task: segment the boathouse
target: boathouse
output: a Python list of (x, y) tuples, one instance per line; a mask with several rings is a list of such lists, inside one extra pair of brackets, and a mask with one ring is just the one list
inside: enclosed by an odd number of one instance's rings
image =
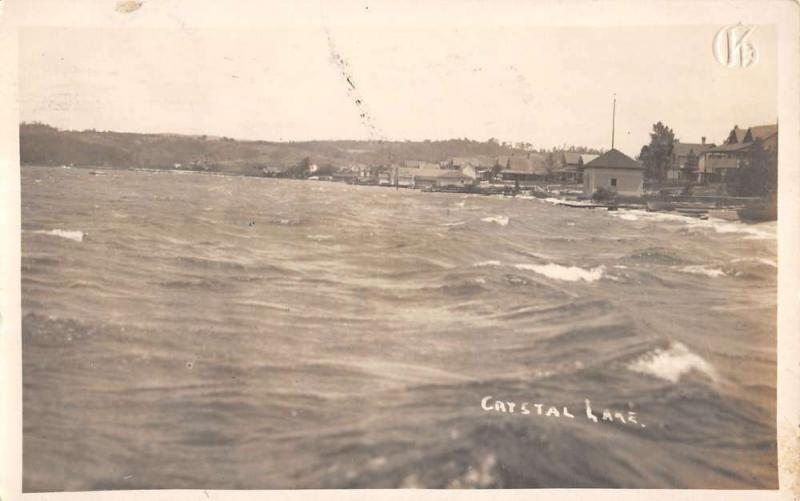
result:
[(621, 196), (632, 197), (642, 197), (644, 169), (640, 163), (615, 149), (612, 149), (585, 164), (583, 174), (584, 194), (590, 197), (601, 188), (614, 192)]
[(512, 156), (508, 158), (506, 166), (500, 172), (500, 176), (503, 181), (512, 181), (521, 184), (530, 185), (536, 182), (543, 182), (549, 173), (545, 165), (545, 158), (541, 155), (529, 153), (524, 156)]
[(395, 169), (394, 174), (393, 185), (400, 187), (404, 187), (420, 189), (437, 188), (465, 188), (471, 186), (475, 183), (474, 179), (458, 170), (430, 169), (410, 168), (400, 167)]

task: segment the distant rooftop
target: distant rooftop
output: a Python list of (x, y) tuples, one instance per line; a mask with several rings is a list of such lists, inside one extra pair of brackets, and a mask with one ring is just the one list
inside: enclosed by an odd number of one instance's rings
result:
[(673, 144), (673, 154), (678, 157), (688, 156), (691, 151), (697, 156), (700, 156), (704, 152), (709, 150), (715, 147), (715, 145), (710, 143), (687, 143), (676, 141)]

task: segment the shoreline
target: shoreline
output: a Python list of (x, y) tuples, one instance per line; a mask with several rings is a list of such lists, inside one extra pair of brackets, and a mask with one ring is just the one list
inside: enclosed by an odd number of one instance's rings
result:
[[(105, 166), (83, 166), (21, 164), (19, 168), (38, 167), (57, 169), (77, 169), (88, 172), (93, 175), (101, 175), (111, 171), (123, 171), (180, 174), (193, 174), (222, 177), (243, 177), (259, 179), (276, 179), (301, 182), (309, 181), (381, 188), (411, 190), (426, 193), (443, 193), (488, 196), (511, 198), (536, 199), (572, 209), (604, 209), (608, 211), (625, 210), (643, 210), (648, 212), (669, 214), (694, 219), (710, 219), (712, 211), (719, 214), (715, 219), (746, 224), (756, 224), (765, 221), (759, 220), (742, 220), (736, 214), (737, 210), (747, 206), (745, 202), (757, 201), (761, 203), (767, 202), (767, 198), (719, 196), (682, 196), (644, 195), (638, 199), (624, 199), (617, 201), (594, 201), (584, 196), (574, 196), (579, 185), (560, 185), (565, 189), (557, 190), (549, 190), (537, 184), (518, 188), (508, 183), (496, 183), (480, 184), (458, 189), (434, 189), (361, 182), (350, 182), (331, 179), (283, 177), (221, 171), (222, 170), (197, 170), (191, 169)], [(710, 202), (728, 201), (743, 200), (738, 204), (710, 204)], [(651, 206), (659, 207), (665, 203), (672, 206), (663, 208), (651, 208)], [(726, 216), (719, 213), (731, 213)], [(566, 196), (563, 191), (569, 192)]]

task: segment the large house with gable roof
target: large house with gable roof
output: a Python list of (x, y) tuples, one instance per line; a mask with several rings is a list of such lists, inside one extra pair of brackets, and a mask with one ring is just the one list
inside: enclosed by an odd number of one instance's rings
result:
[(723, 182), (740, 169), (749, 156), (754, 146), (758, 140), (764, 149), (772, 155), (777, 155), (778, 143), (778, 124), (755, 126), (743, 129), (736, 126), (732, 129), (725, 143), (705, 151), (699, 160), (697, 173), (698, 181), (705, 182)]

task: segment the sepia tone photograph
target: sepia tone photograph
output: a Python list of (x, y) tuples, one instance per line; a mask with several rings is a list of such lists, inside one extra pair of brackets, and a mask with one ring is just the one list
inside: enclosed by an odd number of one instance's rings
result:
[[(777, 26), (743, 20), (728, 24), (580, 26), (490, 22), (464, 25), (326, 22), (324, 16), (302, 25), (258, 29), (46, 26), (20, 28), (18, 42), (19, 141), (21, 217), (22, 483), (25, 493), (160, 489), (516, 489), (567, 488), (776, 490), (778, 486), (777, 383), (779, 78)], [(150, 3), (135, 0), (110, 3), (114, 16), (146, 16)], [(387, 7), (365, 4), (361, 16)]]

